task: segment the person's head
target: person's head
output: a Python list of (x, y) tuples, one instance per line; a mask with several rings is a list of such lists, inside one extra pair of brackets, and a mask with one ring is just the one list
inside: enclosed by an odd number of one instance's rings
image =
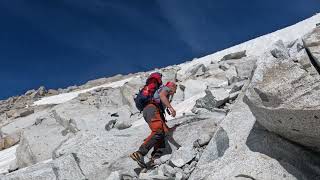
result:
[(169, 87), (170, 89), (170, 90), (169, 94), (172, 95), (176, 93), (177, 86), (176, 83), (175, 83), (171, 81), (170, 81), (168, 82), (167, 82), (165, 86)]

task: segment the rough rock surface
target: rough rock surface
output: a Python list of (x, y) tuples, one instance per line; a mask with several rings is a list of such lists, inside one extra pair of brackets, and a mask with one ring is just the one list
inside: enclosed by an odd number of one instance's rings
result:
[(267, 52), (259, 61), (250, 86), (247, 92), (246, 97), (247, 102), (251, 110), (261, 125), (265, 127), (270, 131), (274, 132), (286, 138), (320, 152), (320, 134), (317, 127), (319, 127), (320, 123), (319, 119), (320, 115), (319, 111), (320, 105), (320, 86), (319, 88), (320, 79), (320, 75), (312, 75), (303, 69), (291, 59), (285, 57), (275, 58)]

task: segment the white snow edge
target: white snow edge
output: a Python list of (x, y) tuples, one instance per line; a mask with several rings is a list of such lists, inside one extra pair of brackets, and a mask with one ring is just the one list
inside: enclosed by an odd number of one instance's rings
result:
[(33, 105), (36, 106), (50, 104), (59, 104), (64, 103), (77, 97), (79, 94), (91, 91), (96, 89), (108, 87), (114, 88), (122, 86), (127, 82), (131, 80), (133, 78), (131, 77), (123, 80), (117, 81), (110, 83), (108, 83), (98, 86), (87, 89), (77, 91), (66, 93), (61, 94), (48, 97), (45, 97), (40, 100), (34, 102)]

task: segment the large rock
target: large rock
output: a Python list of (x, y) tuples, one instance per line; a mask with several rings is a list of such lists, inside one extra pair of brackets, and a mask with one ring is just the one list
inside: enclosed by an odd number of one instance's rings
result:
[(0, 136), (0, 150), (6, 149), (11, 147), (17, 144), (18, 142), (19, 144), (21, 134), (19, 133), (21, 132), (15, 132), (17, 133), (10, 134), (3, 137)]
[(224, 56), (221, 60), (222, 61), (232, 59), (240, 59), (244, 57), (246, 57), (246, 50), (242, 51), (240, 51), (228, 54)]
[(250, 86), (246, 94), (246, 102), (261, 125), (270, 131), (274, 132), (286, 138), (320, 152), (320, 133), (318, 129), (320, 125), (319, 116), (320, 118), (320, 89), (319, 85), (320, 79), (320, 75), (311, 75), (290, 59), (279, 58), (275, 58), (269, 54), (265, 54), (259, 61)]
[(27, 108), (23, 109), (19, 109), (14, 111), (12, 115), (12, 118), (15, 118), (24, 117), (34, 113), (34, 110), (31, 108)]
[(196, 155), (196, 153), (192, 147), (192, 146), (188, 145), (190, 146), (184, 146), (180, 148), (172, 154), (171, 161), (171, 163), (175, 166), (180, 168), (191, 161)]
[(40, 123), (41, 124), (31, 126), (26, 128), (22, 133), (19, 147), (17, 149), (17, 163), (20, 168), (29, 166), (36, 163), (52, 158), (52, 153), (62, 142), (68, 138), (64, 132), (66, 131), (66, 128), (61, 125), (57, 120), (53, 118), (47, 117), (47, 118)]
[(285, 46), (282, 40), (277, 41), (273, 46), (273, 49), (270, 51), (273, 56), (273, 57), (283, 59), (288, 59), (289, 57), (289, 51)]
[[(313, 179), (319, 175), (319, 166), (317, 165), (319, 157), (304, 149), (283, 139), (276, 135), (256, 134), (256, 130), (254, 125), (256, 121), (248, 106), (242, 101), (243, 93), (242, 93), (228, 115), (220, 124), (215, 132), (213, 137), (207, 147), (202, 154), (196, 168), (191, 175), (189, 179), (276, 179)], [(310, 161), (312, 157), (316, 159)], [(300, 153), (304, 155), (299, 156)]]
[(316, 68), (319, 74), (320, 72), (320, 35), (320, 27), (316, 27), (313, 31), (306, 35), (305, 35), (303, 39), (303, 43), (307, 50), (307, 52), (310, 57), (311, 61)]
[(204, 108), (208, 110), (213, 111), (217, 108), (223, 105), (227, 102), (229, 98), (229, 94), (225, 89), (221, 88), (217, 89), (211, 89), (213, 90), (207, 89), (205, 91), (206, 95), (204, 97), (197, 100), (195, 106), (197, 108)]
[(64, 156), (54, 160), (49, 160), (45, 162), (41, 162), (32, 166), (24, 168), (7, 175), (2, 179), (5, 180), (45, 180), (50, 179), (54, 180), (58, 179), (71, 180), (79, 179), (77, 180), (85, 180), (86, 178), (83, 174), (81, 169), (79, 168), (78, 163), (79, 163), (77, 158), (76, 155), (72, 154), (70, 155)]
[(180, 81), (183, 81), (189, 78), (194, 78), (205, 75), (205, 72), (209, 69), (203, 64), (200, 63), (190, 67), (184, 71), (178, 71), (177, 75), (177, 79)]
[(236, 68), (237, 76), (240, 80), (246, 79), (250, 79), (252, 75), (252, 72), (255, 68), (256, 63), (257, 59), (256, 57), (249, 56), (240, 59), (234, 60), (228, 60), (220, 62), (218, 63), (221, 65), (228, 64), (229, 66), (228, 70), (229, 69), (232, 67), (234, 67)]

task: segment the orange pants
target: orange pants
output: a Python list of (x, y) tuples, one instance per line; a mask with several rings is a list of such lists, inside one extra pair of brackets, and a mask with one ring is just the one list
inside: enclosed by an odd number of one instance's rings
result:
[(145, 107), (143, 111), (143, 115), (145, 119), (148, 124), (151, 131), (150, 135), (145, 139), (144, 143), (140, 146), (139, 151), (142, 155), (146, 155), (153, 146), (154, 149), (152, 155), (157, 155), (159, 149), (164, 148), (165, 144), (164, 137), (165, 139), (165, 133), (169, 131), (169, 129), (165, 122), (165, 119), (163, 114), (159, 108), (153, 104), (150, 104)]

